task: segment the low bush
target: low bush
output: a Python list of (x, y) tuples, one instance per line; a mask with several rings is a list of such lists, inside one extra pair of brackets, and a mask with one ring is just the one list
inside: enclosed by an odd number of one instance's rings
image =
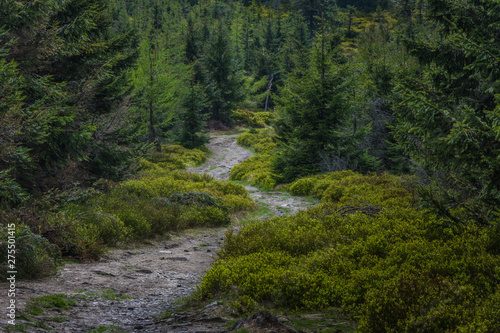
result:
[[(29, 279), (47, 276), (55, 272), (56, 266), (61, 256), (59, 249), (45, 238), (32, 232), (29, 227), (22, 224), (16, 224), (15, 229), (9, 229), (7, 225), (0, 227), (0, 256), (1, 260), (0, 273), (0, 277), (2, 281), (6, 281), (6, 277), (9, 276), (8, 271), (17, 271), (16, 278), (23, 279)], [(14, 245), (15, 247), (9, 248), (9, 245)], [(15, 253), (8, 251), (15, 250)], [(9, 241), (9, 237), (14, 240)]]
[(235, 166), (231, 170), (230, 179), (235, 180), (241, 180), (249, 182), (252, 184), (257, 185), (263, 186), (264, 188), (273, 189), (276, 185), (276, 181), (271, 171), (271, 163), (272, 156), (265, 154), (258, 154), (247, 159), (241, 163)]
[(275, 134), (273, 130), (269, 128), (261, 130), (253, 132), (254, 131), (248, 131), (238, 136), (237, 141), (240, 145), (248, 147), (253, 149), (259, 153), (269, 153), (275, 149), (277, 145), (274, 139)]
[(255, 185), (259, 185), (271, 189), (276, 186), (275, 176), (271, 171), (272, 158), (271, 153), (276, 147), (276, 143), (274, 141), (274, 134), (273, 130), (268, 128), (260, 131), (248, 131), (237, 137), (237, 142), (242, 145), (254, 149), (258, 154), (249, 158), (232, 168), (230, 177), (234, 180), (243, 180)]
[(201, 226), (206, 227), (227, 225), (230, 221), (230, 214), (242, 211), (254, 210), (256, 206), (242, 185), (216, 180), (209, 176), (193, 174), (182, 171), (170, 171), (160, 176), (158, 170), (154, 169), (153, 175), (146, 171), (142, 173), (142, 178), (126, 181), (117, 185), (108, 192), (88, 201), (86, 205), (81, 207), (74, 207), (65, 211), (64, 220), (78, 220), (82, 223), (78, 228), (81, 238), (88, 240), (89, 244), (101, 244), (109, 246), (115, 246), (126, 241), (143, 239), (186, 228)]
[[(230, 221), (231, 214), (256, 209), (256, 205), (243, 186), (229, 182), (215, 180), (207, 175), (200, 175), (178, 170), (204, 161), (206, 153), (198, 149), (189, 150), (180, 146), (168, 146), (163, 148), (161, 153), (154, 153), (150, 159), (141, 161), (141, 170), (135, 178), (116, 184), (105, 184), (101, 193), (94, 191), (89, 194), (75, 193), (69, 200), (64, 196), (64, 205), (53, 204), (50, 200), (46, 202), (43, 216), (35, 216), (35, 209), (30, 214), (29, 227), (19, 235), (20, 259), (21, 265), (25, 259), (30, 272), (22, 273), (22, 277), (42, 276), (39, 267), (54, 272), (56, 256), (51, 251), (59, 249), (59, 255), (80, 260), (96, 260), (103, 254), (106, 246), (119, 246), (127, 242), (140, 240), (187, 228), (198, 226), (209, 227), (227, 225)], [(3, 224), (26, 216), (23, 210), (13, 211), (0, 222)], [(0, 243), (6, 237), (2, 229)], [(0, 252), (6, 249), (0, 244)]]
[(325, 202), (318, 206), (292, 216), (251, 223), (236, 234), (228, 232), (218, 260), (204, 277), (196, 295), (209, 298), (221, 293), (230, 293), (242, 298), (246, 303), (269, 304), (287, 308), (320, 310), (329, 307), (338, 307), (358, 320), (360, 332), (381, 332), (424, 331), (429, 332), (462, 331), (492, 332), (500, 330), (500, 291), (500, 268), (499, 231), (494, 228), (480, 228), (474, 225), (455, 225), (415, 207), (410, 178), (386, 175), (362, 175), (349, 172), (336, 172), (294, 182), (290, 188), (302, 194), (315, 194)]
[(206, 152), (199, 149), (187, 149), (180, 145), (171, 145), (167, 146), (162, 146), (162, 152), (154, 152), (148, 160), (141, 160), (141, 168), (147, 170), (170, 170), (183, 169), (189, 166), (198, 165), (206, 160)]
[(237, 124), (251, 127), (262, 128), (270, 125), (274, 117), (274, 115), (270, 112), (258, 112), (252, 111), (245, 109), (237, 109), (232, 111), (232, 117)]

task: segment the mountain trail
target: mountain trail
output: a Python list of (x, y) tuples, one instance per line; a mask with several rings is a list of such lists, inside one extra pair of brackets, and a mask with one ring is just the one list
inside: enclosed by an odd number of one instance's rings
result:
[[(215, 258), (227, 228), (189, 230), (162, 240), (150, 241), (137, 247), (110, 250), (98, 261), (90, 263), (69, 263), (63, 266), (54, 277), (30, 281), (17, 281), (16, 300), (16, 323), (18, 327), (26, 324), (26, 332), (100, 332), (223, 332), (229, 330), (226, 323), (229, 319), (222, 316), (222, 306), (216, 302), (208, 305), (200, 311), (189, 313), (177, 312), (166, 318), (160, 318), (158, 314), (176, 310), (179, 299), (191, 294), (199, 283), (203, 274), (209, 269)], [(236, 135), (218, 135), (212, 137), (208, 146), (214, 153), (203, 166), (187, 170), (192, 172), (209, 174), (218, 179), (228, 180), (231, 168), (252, 155), (249, 151), (236, 144)], [(280, 192), (265, 192), (251, 186), (245, 186), (254, 200), (267, 212), (261, 219), (277, 215), (290, 215), (315, 203)], [(69, 295), (76, 302), (70, 310), (47, 309), (42, 315), (28, 315), (24, 309), (29, 298), (55, 294)], [(2, 282), (0, 289), (4, 291), (0, 296), (3, 315), (1, 326), (7, 324), (6, 310), (8, 285)]]

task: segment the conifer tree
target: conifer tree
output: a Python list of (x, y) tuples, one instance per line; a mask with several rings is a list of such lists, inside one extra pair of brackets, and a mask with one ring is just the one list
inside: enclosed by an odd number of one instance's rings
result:
[(204, 68), (207, 74), (205, 88), (207, 95), (208, 107), (211, 119), (219, 121), (226, 124), (231, 125), (232, 121), (230, 115), (237, 102), (241, 101), (243, 96), (242, 88), (243, 84), (243, 80), (239, 71), (238, 65), (233, 57), (232, 49), (227, 36), (226, 30), (222, 22), (217, 21), (210, 35), (210, 41), (203, 59)]
[[(20, 119), (21, 125), (14, 138), (16, 147), (23, 150), (26, 163), (14, 163), (9, 174), (24, 188), (33, 194), (51, 187), (64, 187), (78, 180), (83, 181), (107, 175), (102, 167), (104, 162), (111, 169), (125, 163), (123, 158), (98, 161), (95, 157), (116, 143), (114, 151), (119, 151), (128, 156), (125, 149), (110, 138), (124, 117), (109, 116), (118, 110), (123, 97), (123, 81), (121, 76), (134, 58), (128, 51), (128, 35), (108, 35), (110, 17), (105, 9), (105, 2), (101, 0), (69, 1), (48, 0), (44, 1), (9, 1), (0, 3), (0, 25), (9, 28), (0, 45), (10, 45), (2, 56), (4, 63), (2, 70), (8, 72), (15, 66), (20, 84), (17, 88), (23, 98), (17, 108), (19, 119), (10, 118), (9, 124), (14, 125)], [(68, 168), (76, 169), (73, 173), (64, 172)], [(127, 139), (122, 137), (120, 143)]]
[(324, 33), (318, 36), (311, 52), (311, 66), (305, 69), (294, 71), (288, 79), (281, 93), (277, 108), (278, 118), (275, 125), (276, 131), (280, 142), (274, 167), (274, 171), (284, 182), (288, 182), (300, 176), (304, 176), (316, 173), (322, 170), (322, 163), (326, 171), (358, 167), (357, 161), (363, 162), (363, 156), (357, 153), (356, 145), (359, 141), (361, 136), (366, 135), (366, 130), (358, 132), (354, 135), (346, 131), (348, 116), (351, 112), (348, 93), (349, 87), (347, 70), (335, 63), (333, 56), (336, 54), (328, 48), (327, 38)]
[(490, 0), (456, 2), (451, 0), (430, 0), (428, 9), (433, 21), (438, 23), (439, 29), (432, 36), (444, 36), (444, 38), (407, 39), (406, 43), (411, 53), (417, 57), (423, 68), (420, 78), (403, 76), (398, 83), (400, 96), (395, 132), (400, 145), (420, 166), (433, 186), (422, 192), (427, 203), (440, 214), (461, 223), (472, 220), (484, 225), (498, 221), (500, 202), (500, 146), (498, 84), (500, 80), (500, 54), (498, 26), (500, 19), (500, 3)]
[(180, 124), (181, 126), (179, 138), (182, 145), (188, 149), (196, 148), (208, 142), (208, 137), (202, 134), (201, 134), (206, 124), (206, 120), (208, 115), (203, 113), (206, 106), (206, 98), (203, 90), (198, 83), (196, 86), (193, 81), (188, 92), (184, 97), (182, 104), (183, 110), (180, 116)]

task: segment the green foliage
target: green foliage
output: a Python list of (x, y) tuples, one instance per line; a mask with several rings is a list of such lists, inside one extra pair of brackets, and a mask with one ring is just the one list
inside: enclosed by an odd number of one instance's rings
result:
[(26, 307), (26, 312), (32, 315), (42, 315), (45, 311), (45, 309), (66, 310), (70, 309), (76, 305), (76, 301), (69, 296), (64, 294), (53, 294), (51, 295), (41, 296), (36, 298), (32, 298), (27, 302)]
[(161, 153), (156, 152), (152, 154), (150, 161), (143, 161), (139, 178), (117, 184), (107, 192), (89, 199), (84, 205), (68, 205), (49, 222), (49, 226), (60, 231), (55, 241), (60, 247), (64, 247), (66, 255), (78, 258), (97, 258), (102, 254), (103, 246), (116, 246), (131, 241), (158, 236), (169, 232), (195, 227), (223, 226), (229, 224), (231, 214), (256, 209), (255, 204), (246, 191), (243, 186), (230, 182), (218, 181), (207, 175), (199, 175), (181, 171), (175, 169), (199, 163), (205, 159), (205, 153), (197, 149), (189, 150), (181, 146), (168, 146), (163, 148)]
[(270, 112), (259, 112), (251, 111), (247, 109), (237, 109), (232, 111), (232, 117), (237, 124), (248, 126), (248, 127), (263, 128), (271, 124), (274, 115)]
[(274, 130), (267, 128), (259, 131), (248, 131), (237, 137), (237, 142), (242, 145), (253, 149), (259, 153), (245, 160), (232, 168), (230, 178), (234, 180), (242, 180), (271, 189), (275, 187), (277, 183), (274, 175), (271, 170), (272, 161), (273, 157), (270, 155), (276, 147), (276, 143), (274, 141)]
[(500, 235), (493, 229), (473, 227), (455, 227), (431, 214), (416, 209), (410, 180), (385, 174), (364, 176), (349, 171), (307, 178), (312, 181), (298, 180), (291, 186), (302, 193), (327, 193), (323, 181), (339, 186), (343, 194), (339, 199), (324, 198), (324, 204), (289, 217), (257, 222), (247, 225), (237, 233), (228, 232), (220, 258), (206, 274), (197, 292), (200, 297), (211, 297), (220, 293), (233, 293), (247, 304), (254, 302), (291, 308), (320, 310), (329, 307), (338, 307), (359, 320), (358, 330), (362, 332), (389, 331), (494, 331), (499, 329), (495, 314), (500, 310), (498, 300), (500, 254), (497, 247)]
[(171, 40), (164, 38), (165, 31), (149, 22), (150, 25), (147, 29), (139, 46), (139, 57), (136, 66), (131, 74), (132, 82), (134, 88), (133, 93), (134, 109), (137, 113), (137, 120), (140, 125), (139, 129), (140, 133), (147, 141), (156, 144), (158, 149), (160, 143), (171, 136), (169, 132), (176, 122), (176, 111), (182, 108), (182, 101), (181, 96), (185, 95), (188, 71), (188, 67), (182, 63), (179, 50), (174, 47), (175, 34)]
[(275, 150), (277, 146), (275, 142), (275, 135), (273, 130), (269, 128), (253, 132), (250, 130), (242, 134), (237, 137), (237, 143), (244, 146), (251, 148), (257, 152), (262, 154), (266, 153), (270, 153)]
[(181, 128), (179, 138), (183, 146), (190, 149), (197, 148), (209, 141), (207, 136), (199, 133), (205, 128), (207, 116), (201, 113), (206, 105), (206, 99), (203, 90), (198, 86), (193, 85), (183, 102), (184, 111), (181, 116)]
[(237, 102), (241, 101), (243, 97), (242, 92), (243, 80), (234, 60), (233, 59), (232, 52), (224, 25), (222, 22), (217, 21), (209, 36), (209, 46), (203, 59), (203, 65), (206, 72), (206, 90), (208, 99), (210, 118), (223, 123), (232, 125), (231, 112)]
[(167, 146), (163, 146), (161, 152), (154, 152), (148, 160), (141, 160), (141, 169), (153, 172), (156, 170), (160, 172), (167, 170), (183, 169), (189, 166), (197, 165), (203, 163), (206, 159), (206, 152), (199, 149), (188, 149), (178, 145), (171, 145)]
[(288, 79), (278, 102), (277, 118), (275, 126), (279, 144), (277, 153), (273, 163), (273, 172), (278, 175), (280, 181), (289, 182), (298, 178), (324, 171), (336, 171), (350, 168), (362, 171), (375, 170), (375, 162), (360, 149), (359, 144), (368, 131), (370, 126), (352, 132), (347, 127), (347, 121), (352, 105), (349, 99), (350, 82), (348, 69), (339, 65), (338, 46), (323, 33), (317, 36), (317, 40), (310, 53), (311, 65), (305, 68), (296, 69)]
[(272, 156), (265, 154), (258, 154), (260, 155), (253, 156), (247, 159), (241, 163), (235, 166), (231, 170), (231, 179), (236, 180), (242, 180), (250, 182), (251, 184), (260, 185), (266, 188), (272, 189), (277, 185), (276, 180), (274, 175), (271, 171), (271, 164)]
[(41, 2), (31, 1), (7, 3), (1, 7), (0, 30), (0, 122), (3, 134), (0, 140), (0, 171), (2, 175), (2, 186), (12, 194), (11, 205), (20, 204), (24, 192), (36, 195), (51, 188), (63, 188), (81, 179), (94, 180), (102, 176), (118, 179), (125, 175), (138, 150), (123, 146), (130, 143), (128, 109), (123, 101), (125, 93), (123, 75), (133, 59), (133, 53), (128, 50), (131, 34), (116, 34), (111, 37), (107, 34), (110, 21), (104, 1), (99, 0), (69, 1), (50, 1)]
[[(0, 276), (4, 281), (8, 275), (6, 271), (12, 271), (9, 267), (13, 262), (8, 260), (14, 258), (14, 266), (17, 272), (16, 277), (20, 279), (31, 279), (49, 276), (55, 272), (57, 263), (60, 260), (61, 254), (59, 250), (54, 244), (50, 244), (47, 239), (30, 231), (30, 229), (25, 225), (17, 223), (15, 227), (15, 231), (9, 231), (6, 225), (0, 226), (0, 254), (2, 259), (0, 270)], [(9, 248), (9, 244), (15, 244), (15, 255), (10, 256), (12, 248)], [(9, 239), (14, 239), (16, 243), (9, 242)]]
[(397, 120), (394, 131), (400, 147), (419, 164), (428, 183), (432, 183), (431, 190), (421, 192), (426, 202), (437, 213), (452, 219), (457, 223), (467, 223), (471, 221), (484, 225), (498, 223), (500, 200), (500, 172), (498, 160), (500, 146), (498, 126), (499, 110), (496, 89), (500, 75), (498, 68), (500, 50), (495, 38), (490, 37), (496, 33), (500, 12), (498, 1), (467, 2), (465, 6), (449, 0), (430, 0), (429, 5), (429, 15), (437, 27), (435, 31), (428, 32), (427, 36), (416, 38), (412, 35), (405, 38), (405, 43), (412, 54), (418, 59), (421, 69), (420, 77), (401, 75), (397, 82), (398, 98)]

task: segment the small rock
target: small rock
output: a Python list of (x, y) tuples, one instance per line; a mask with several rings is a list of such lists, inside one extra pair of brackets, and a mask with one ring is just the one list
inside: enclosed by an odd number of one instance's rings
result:
[(139, 269), (137, 270), (136, 271), (136, 272), (144, 274), (151, 274), (154, 272), (148, 269)]
[(167, 260), (176, 261), (188, 261), (188, 259), (184, 257), (170, 257), (172, 258), (167, 258)]
[(116, 275), (102, 271), (98, 270), (97, 270), (93, 271), (93, 272), (99, 275), (110, 277), (116, 277)]
[(189, 250), (185, 249), (184, 252), (189, 252)]

